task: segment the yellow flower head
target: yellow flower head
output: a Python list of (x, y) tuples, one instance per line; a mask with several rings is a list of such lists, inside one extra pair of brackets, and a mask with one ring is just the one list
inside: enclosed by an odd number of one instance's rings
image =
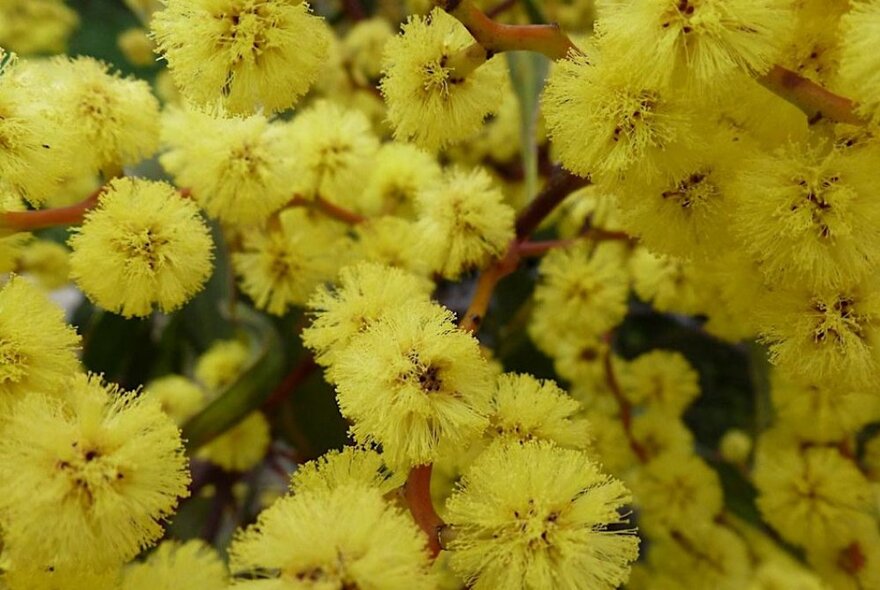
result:
[(646, 248), (635, 249), (629, 261), (630, 270), (632, 274), (633, 290), (641, 300), (651, 303), (656, 311), (679, 313), (691, 315), (701, 312), (703, 303), (699, 297), (700, 293), (697, 288), (701, 279), (691, 261), (671, 256), (656, 255)]
[(78, 158), (87, 157), (95, 170), (116, 170), (124, 165), (135, 164), (153, 155), (158, 148), (160, 123), (158, 101), (153, 95), (148, 82), (111, 73), (109, 65), (89, 57), (73, 58), (57, 58), (44, 66), (37, 67), (35, 75), (43, 87), (43, 91), (58, 97), (60, 114), (68, 121), (76, 121), (76, 153)]
[(276, 315), (282, 315), (291, 307), (304, 304), (317, 285), (324, 281), (332, 279), (341, 264), (345, 264), (347, 244), (339, 235), (335, 228), (311, 219), (305, 210), (299, 208), (285, 210), (279, 215), (278, 224), (265, 229), (253, 228), (243, 233), (243, 247), (241, 251), (233, 254), (233, 265), (242, 289), (255, 303), (257, 307)]
[(402, 27), (402, 33), (386, 43), (381, 89), (388, 106), (388, 117), (394, 127), (395, 138), (412, 141), (425, 148), (434, 151), (474, 135), (478, 132), (486, 116), (495, 112), (501, 102), (504, 77), (504, 64), (502, 59), (494, 58), (472, 71), (457, 74), (454, 64), (450, 66), (450, 59), (468, 48), (474, 41), (462, 24), (438, 7), (426, 16), (411, 16)]
[(756, 503), (765, 521), (777, 531), (782, 538), (793, 544), (810, 548), (818, 548), (844, 540), (853, 526), (866, 523), (875, 528), (871, 512), (874, 495), (867, 481), (853, 462), (844, 457), (834, 448), (818, 447), (800, 448), (795, 441), (790, 443), (770, 434), (763, 436), (756, 455), (754, 481), (759, 493)]
[(649, 560), (655, 568), (666, 574), (669, 585), (659, 587), (670, 590), (678, 590), (682, 588), (711, 588), (715, 590), (739, 590), (746, 588), (752, 573), (749, 548), (737, 533), (725, 526), (705, 522), (695, 523), (674, 534), (656, 539), (649, 551)]
[(432, 272), (430, 260), (423, 256), (424, 238), (420, 227), (416, 222), (396, 216), (386, 215), (369, 219), (357, 225), (356, 230), (355, 258), (402, 269), (421, 277), (433, 287), (433, 281), (429, 278)]
[(112, 181), (100, 198), (98, 207), (87, 214), (85, 221), (68, 242), (73, 251), (70, 258), (72, 278), (88, 297), (102, 307), (128, 317), (149, 315), (155, 305), (167, 312), (179, 308), (203, 287), (211, 272), (213, 244), (209, 232), (194, 203), (181, 197), (173, 187), (161, 182), (125, 178)]
[(667, 532), (687, 530), (691, 525), (710, 524), (723, 508), (723, 496), (718, 475), (700, 458), (689, 452), (672, 452), (662, 454), (637, 471), (632, 483), (633, 493), (641, 512), (640, 525), (652, 536)]
[(247, 471), (259, 464), (265, 456), (271, 442), (270, 427), (264, 415), (258, 411), (254, 411), (247, 416), (237, 424), (199, 449), (197, 453), (197, 457), (219, 466), (225, 470), (242, 472)]
[(66, 49), (68, 39), (79, 23), (77, 12), (65, 4), (63, 0), (4, 0), (0, 5), (0, 44), (13, 51), (23, 54), (46, 53), (61, 53)]
[(278, 590), (297, 590), (307, 588), (381, 588), (385, 590), (435, 590), (435, 584), (429, 571), (430, 561), (425, 547), (426, 539), (408, 516), (384, 501), (378, 491), (360, 486), (343, 486), (332, 491), (319, 489), (284, 497), (262, 512), (256, 524), (237, 535), (230, 549), (232, 571), (240, 580), (234, 587), (243, 590), (273, 589)]
[(659, 350), (655, 350), (644, 354), (627, 364), (626, 370), (622, 372), (619, 378), (624, 394), (630, 402), (636, 405), (646, 405), (676, 416), (681, 415), (687, 407), (700, 393), (698, 375), (684, 356), (678, 353)]
[(197, 359), (194, 369), (194, 376), (209, 392), (215, 395), (221, 392), (237, 380), (242, 373), (247, 369), (251, 358), (251, 353), (247, 345), (238, 339), (216, 341)]
[(839, 36), (842, 44), (840, 75), (856, 89), (860, 112), (876, 121), (880, 121), (880, 58), (876, 49), (875, 41), (880, 33), (880, 4), (874, 0), (852, 2), (852, 7), (842, 18)]
[(55, 191), (63, 178), (71, 172), (71, 155), (69, 151), (73, 130), (59, 124), (60, 117), (57, 105), (46, 102), (46, 91), (26, 63), (19, 62), (15, 55), (8, 54), (0, 48), (0, 150), (0, 178), (5, 186), (1, 189), (3, 193), (11, 192), (15, 197), (22, 197), (34, 204), (40, 204)]
[(19, 561), (4, 563), (4, 571), (0, 581), (0, 587), (4, 590), (119, 590), (118, 580), (119, 574), (119, 566), (100, 571), (91, 570), (81, 564), (34, 563), (25, 556)]
[(415, 303), (429, 301), (429, 292), (425, 282), (415, 276), (395, 268), (371, 263), (362, 263), (343, 268), (335, 288), (320, 286), (309, 300), (308, 307), (312, 310), (314, 318), (310, 326), (302, 331), (303, 343), (314, 352), (318, 363), (329, 366), (344, 355), (353, 338), (369, 329), (372, 324), (381, 319), (388, 313)]
[(20, 401), (8, 418), (0, 444), (0, 470), (17, 476), (0, 480), (0, 501), (5, 547), (11, 556), (26, 556), (29, 563), (81, 566), (99, 571), (131, 558), (163, 534), (161, 520), (175, 509), (179, 497), (186, 497), (189, 480), (180, 434), (172, 420), (163, 413), (159, 404), (119, 390), (115, 385), (104, 385), (98, 376), (76, 375), (58, 389), (64, 397), (33, 393)]
[(880, 358), (880, 294), (874, 279), (860, 283), (847, 283), (838, 288), (816, 289), (786, 289), (771, 293), (765, 299), (760, 320), (762, 324), (761, 334), (770, 347), (770, 359), (786, 374), (820, 382), (837, 381), (839, 385), (860, 387), (875, 384)]
[(375, 489), (386, 494), (401, 486), (405, 481), (406, 472), (393, 472), (387, 467), (381, 454), (371, 448), (346, 446), (341, 450), (330, 451), (319, 458), (299, 466), (291, 478), (290, 488), (295, 493), (329, 493), (338, 488), (357, 485)]
[(504, 202), (503, 193), (494, 184), (490, 176), (482, 169), (478, 168), (468, 171), (455, 169), (441, 182), (418, 193), (417, 202), (418, 227), (425, 243), (425, 256), (429, 257), (435, 270), (447, 278), (456, 279), (464, 272), (482, 266), (492, 258), (501, 255), (514, 235), (514, 210)]
[(862, 278), (880, 267), (880, 204), (876, 200), (875, 161), (871, 154), (821, 150), (798, 144), (789, 144), (771, 156), (762, 154), (744, 163), (731, 190), (737, 206), (731, 221), (743, 247), (760, 262), (768, 280), (784, 284), (796, 283), (822, 288)]
[(387, 19), (380, 17), (372, 17), (355, 23), (342, 41), (341, 47), (343, 60), (350, 71), (354, 82), (359, 86), (373, 86), (379, 81), (381, 74), (381, 62), (386, 43), (394, 37), (394, 33)]
[[(69, 261), (69, 250), (63, 245), (51, 240), (35, 240), (24, 247), (20, 254), (18, 264), (19, 270), (32, 276), (45, 288), (50, 290), (60, 288), (69, 283), (70, 266)], [(0, 260), (2, 260), (3, 241), (0, 237)], [(0, 261), (0, 270), (4, 266)]]
[(322, 19), (311, 15), (308, 3), (289, 0), (165, 0), (165, 9), (154, 14), (151, 23), (154, 38), (168, 65), (176, 84), (187, 98), (199, 104), (210, 104), (220, 97), (227, 110), (236, 113), (251, 113), (262, 107), (271, 112), (286, 109), (294, 105), (316, 79), (327, 54), (330, 34)]
[(580, 413), (582, 405), (569, 396), (552, 381), (541, 381), (529, 375), (506, 373), (498, 377), (493, 397), (489, 433), (505, 441), (545, 440), (566, 448), (585, 449), (590, 446), (590, 423)]
[(597, 29), (604, 49), (617, 55), (640, 75), (665, 83), (671, 81), (691, 83), (701, 90), (707, 90), (738, 70), (756, 75), (766, 72), (778, 58), (791, 30), (795, 17), (790, 0), (646, 0), (635, 2), (605, 0), (600, 3)]
[(543, 96), (542, 105), (552, 143), (563, 165), (577, 175), (613, 180), (632, 169), (639, 173), (650, 173), (676, 166), (688, 148), (700, 143), (693, 130), (693, 115), (673, 92), (635, 74), (629, 62), (617, 58), (611, 59), (592, 48), (585, 54), (573, 54), (555, 65), (551, 73)]
[(371, 171), (363, 193), (359, 198), (360, 209), (369, 215), (390, 214), (410, 218), (414, 217), (416, 196), (420, 191), (437, 184), (441, 176), (441, 168), (433, 156), (413, 145), (395, 142), (391, 142), (382, 145), (371, 165)]
[(359, 442), (381, 444), (390, 466), (394, 469), (431, 462), (436, 457), (441, 439), (462, 445), (479, 436), (487, 424), (491, 391), (491, 371), (474, 337), (456, 328), (451, 311), (434, 304), (412, 302), (388, 312), (365, 332), (352, 339), (345, 354), (336, 359), (328, 371), (328, 378), (337, 385), (337, 398), (343, 415), (353, 422), (352, 431)]
[(173, 541), (165, 541), (143, 561), (130, 564), (124, 570), (120, 590), (178, 590), (184, 580), (188, 590), (224, 590), (227, 586), (227, 572), (223, 561), (214, 549), (201, 540), (191, 540), (184, 543)]
[(295, 179), (290, 188), (300, 196), (307, 198), (319, 196), (341, 204), (357, 204), (358, 188), (364, 185), (379, 146), (378, 139), (373, 133), (369, 120), (362, 112), (344, 108), (333, 102), (322, 100), (300, 113), (287, 127), (286, 148), (293, 157), (293, 171)]
[(0, 291), (0, 410), (5, 411), (11, 401), (30, 393), (53, 393), (58, 390), (58, 386), (77, 370), (79, 365), (76, 354), (80, 339), (73, 329), (65, 324), (63, 312), (41, 290), (22, 278), (14, 277)]
[(787, 376), (778, 370), (771, 374), (771, 395), (777, 418), (787, 430), (802, 440), (823, 443), (839, 442), (848, 436), (857, 434), (864, 426), (880, 417), (880, 401), (871, 389), (849, 386), (836, 381), (824, 382), (806, 379), (793, 375)]
[(171, 149), (159, 158), (164, 167), (173, 174), (178, 186), (189, 188), (199, 205), (211, 216), (231, 225), (249, 225), (261, 222), (288, 202), (293, 196), (293, 184), (297, 178), (292, 169), (291, 157), (286, 148), (284, 127), (281, 123), (270, 122), (261, 114), (244, 117), (229, 117), (219, 110), (201, 111), (191, 108), (183, 111), (172, 110), (164, 117), (163, 143)]
[(158, 401), (163, 410), (176, 424), (181, 425), (194, 415), (203, 407), (206, 401), (205, 392), (194, 382), (180, 375), (167, 375), (147, 383), (141, 395), (146, 399)]
[(875, 523), (869, 521), (850, 528), (844, 537), (826, 546), (815, 548), (807, 553), (808, 561), (826, 583), (822, 588), (832, 588), (836, 590), (856, 590), (880, 587), (880, 534)]
[(476, 590), (505, 588), (579, 590), (616, 587), (627, 580), (630, 564), (638, 556), (638, 539), (631, 530), (617, 527), (626, 523), (619, 511), (631, 498), (622, 483), (600, 472), (596, 464), (580, 451), (559, 448), (548, 442), (494, 444), (477, 458), (466, 473), (459, 488), (447, 502), (448, 521), (455, 532), (451, 545), (450, 565)]
[(534, 292), (535, 304), (528, 332), (536, 344), (543, 352), (553, 355), (564, 350), (564, 343), (573, 341), (582, 342), (585, 336), (599, 337), (622, 320), (626, 312), (627, 297), (629, 292), (629, 278), (620, 249), (614, 244), (601, 244), (591, 251), (591, 244), (581, 243), (568, 248), (553, 250), (544, 257), (539, 267), (539, 282)]

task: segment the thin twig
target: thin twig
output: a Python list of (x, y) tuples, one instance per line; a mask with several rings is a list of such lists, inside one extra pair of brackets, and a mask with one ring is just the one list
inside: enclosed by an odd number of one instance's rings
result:
[(768, 73), (758, 79), (760, 83), (773, 92), (802, 110), (811, 122), (815, 122), (823, 118), (831, 119), (839, 122), (857, 125), (863, 125), (867, 122), (856, 114), (854, 102), (847, 98), (835, 94), (821, 86), (794, 72), (777, 65), (772, 68)]
[(603, 356), (603, 366), (606, 382), (608, 387), (618, 404), (620, 409), (620, 420), (631, 449), (641, 463), (647, 462), (649, 457), (646, 449), (635, 437), (632, 431), (632, 406), (623, 393), (615, 372), (613, 365), (613, 360), (609, 336), (605, 337), (609, 345), (608, 349)]
[(290, 371), (275, 388), (263, 404), (263, 407), (270, 410), (276, 407), (291, 396), (303, 382), (314, 372), (317, 367), (314, 358), (311, 354), (306, 354)]

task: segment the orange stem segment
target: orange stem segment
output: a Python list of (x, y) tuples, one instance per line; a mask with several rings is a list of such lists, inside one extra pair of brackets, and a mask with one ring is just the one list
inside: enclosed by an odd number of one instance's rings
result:
[(428, 547), (434, 559), (442, 549), (440, 541), (440, 536), (445, 526), (444, 522), (437, 513), (433, 505), (430, 493), (430, 484), (432, 469), (432, 464), (415, 466), (410, 470), (405, 487), (405, 498), (415, 521), (428, 537)]

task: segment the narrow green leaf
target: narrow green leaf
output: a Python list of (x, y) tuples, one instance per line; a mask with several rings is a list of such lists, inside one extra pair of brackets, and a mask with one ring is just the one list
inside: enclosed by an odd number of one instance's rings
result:
[(246, 371), (216, 399), (183, 426), (183, 436), (190, 452), (198, 448), (232, 427), (251, 412), (259, 408), (279, 381), (284, 361), (284, 353), (282, 341), (269, 319), (240, 304), (235, 311), (250, 341), (253, 360)]
[(510, 52), (505, 54), (508, 61), (512, 84), (520, 105), (520, 129), (523, 149), (522, 154), (526, 194), (533, 195), (538, 191), (538, 149), (536, 133), (539, 107), (539, 100), (549, 68), (549, 61), (544, 55), (528, 52)]

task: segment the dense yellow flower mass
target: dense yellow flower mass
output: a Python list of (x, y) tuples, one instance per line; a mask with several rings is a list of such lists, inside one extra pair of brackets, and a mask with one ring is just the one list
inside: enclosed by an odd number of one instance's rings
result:
[(307, 3), (301, 0), (0, 0), (0, 590), (874, 590), (880, 587), (880, 56), (880, 0), (351, 0)]

